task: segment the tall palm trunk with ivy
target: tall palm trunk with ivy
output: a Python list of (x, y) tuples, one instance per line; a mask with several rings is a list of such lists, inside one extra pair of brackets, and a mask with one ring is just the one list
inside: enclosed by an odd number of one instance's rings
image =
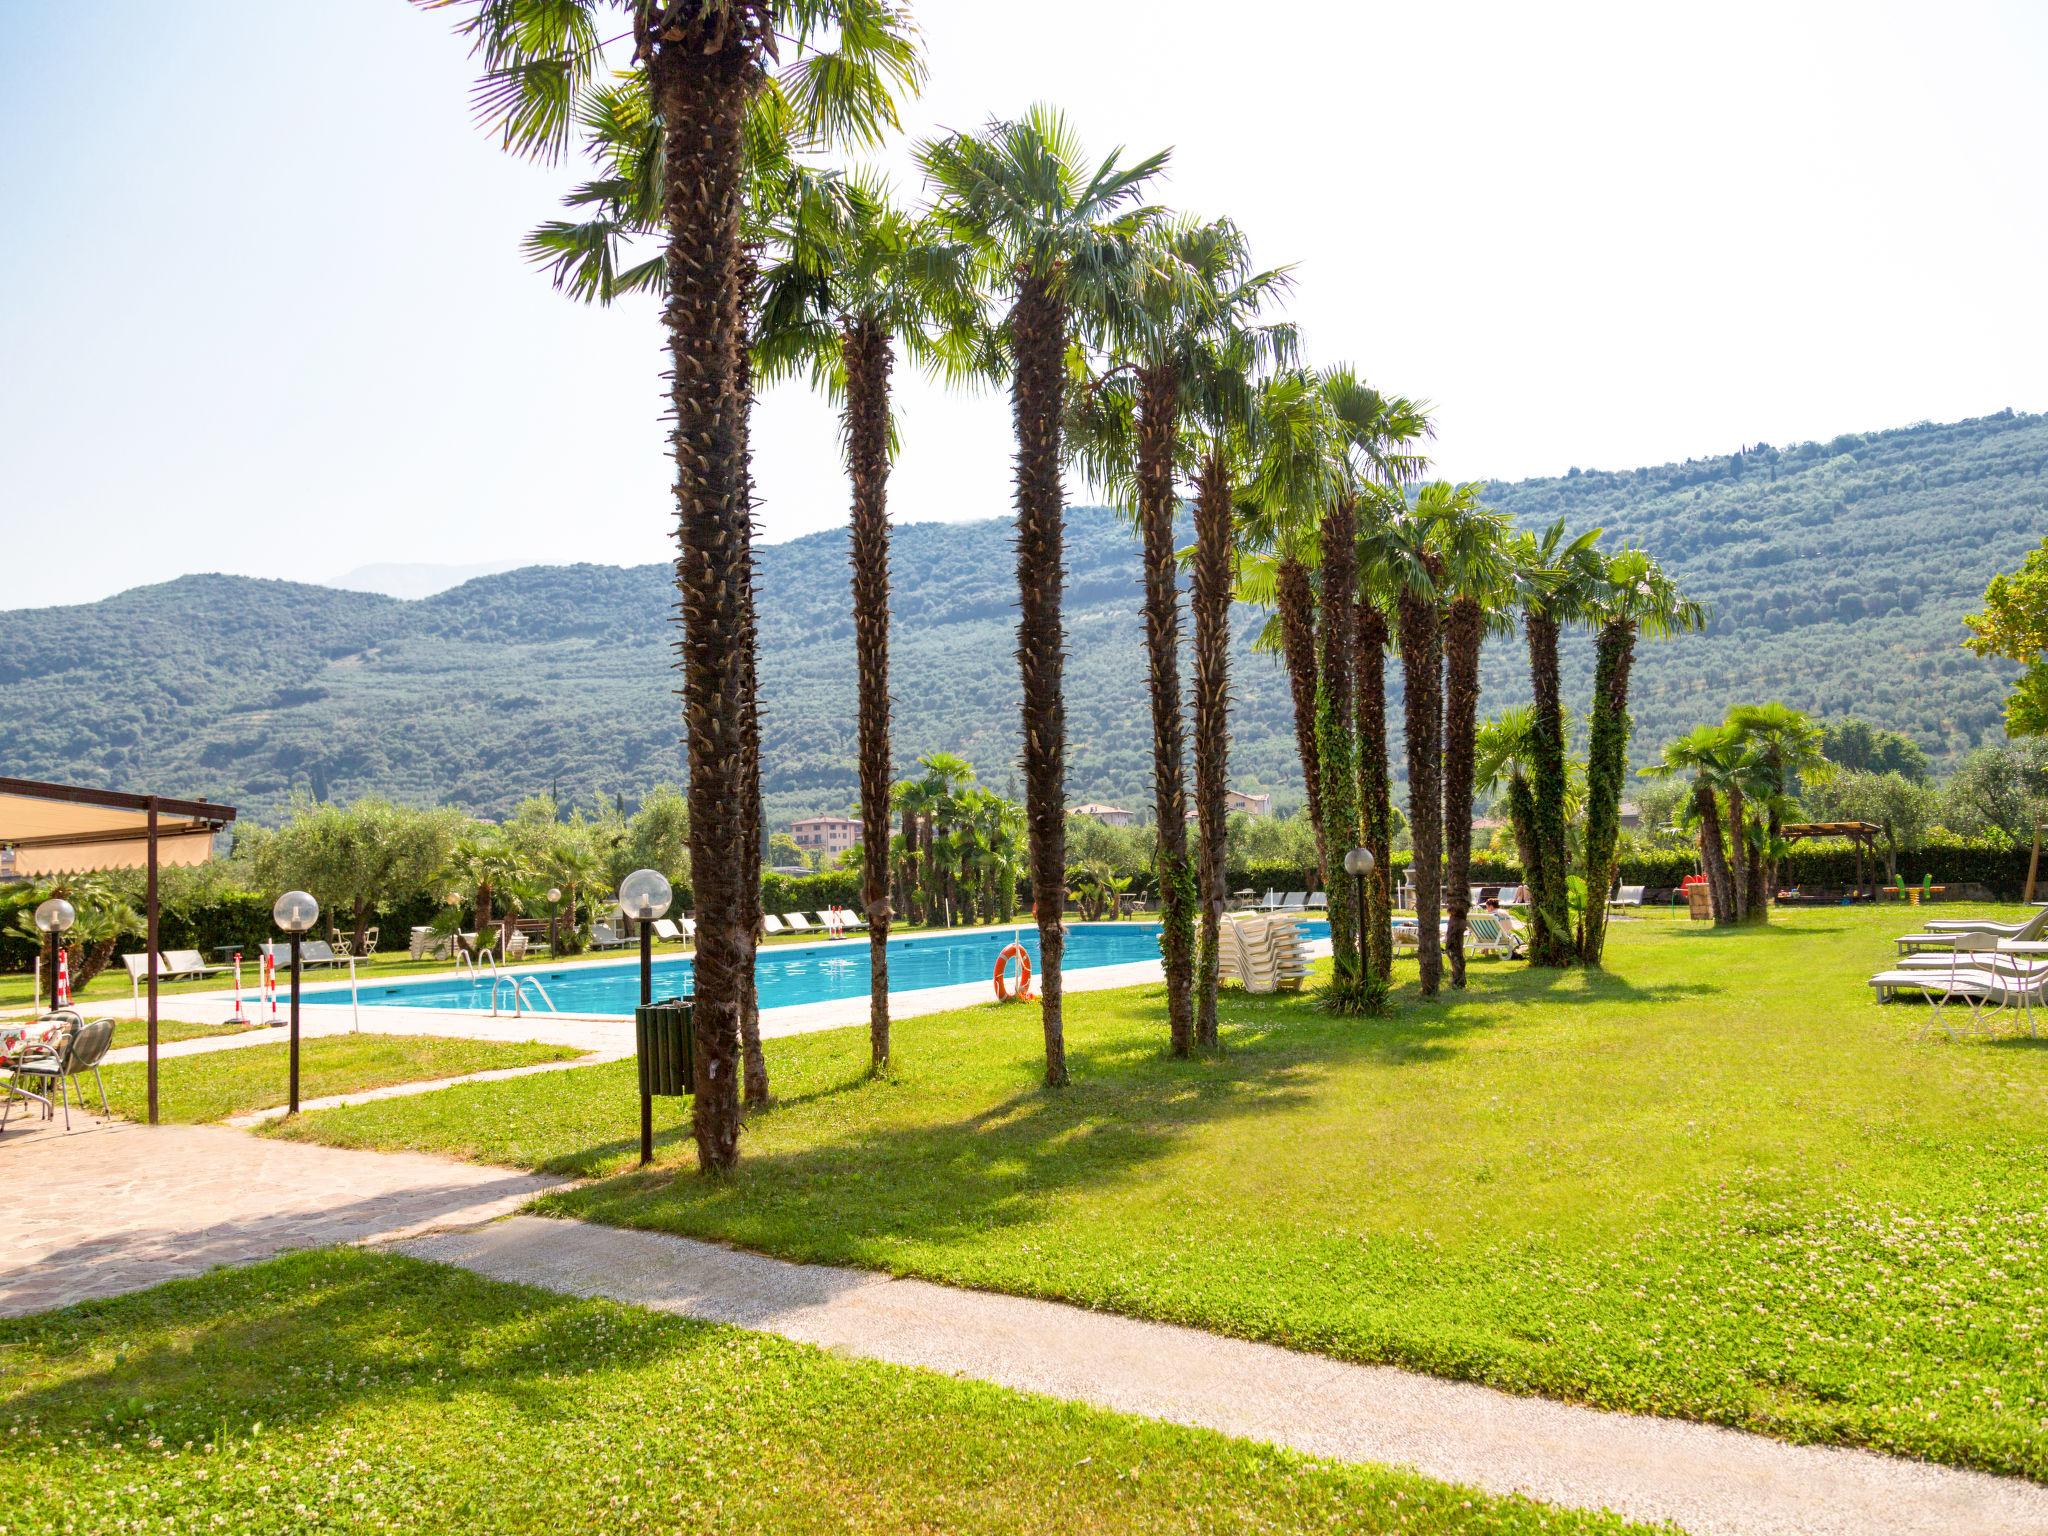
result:
[(1458, 596), (1442, 612), (1442, 641), (1445, 659), (1443, 766), (1443, 824), (1445, 897), (1447, 912), (1445, 940), (1451, 984), (1461, 989), (1466, 984), (1464, 941), (1470, 904), (1470, 875), (1480, 658), (1485, 636), (1486, 614), (1482, 604), (1470, 596)]
[[(850, 552), (858, 682), (858, 735), (859, 797), (863, 844), (870, 852), (887, 849), (890, 835), (891, 752), (888, 641), (890, 576), (887, 498), (890, 375), (893, 359), (889, 337), (881, 327), (863, 318), (846, 325), (843, 334), (846, 454), (852, 493)], [(886, 1069), (891, 1055), (891, 1024), (888, 1006), (888, 938), (892, 913), (886, 855), (865, 857), (862, 869), (863, 908), (870, 935), (870, 1040), (872, 1072)]]
[(1602, 961), (1607, 923), (1607, 895), (1613, 883), (1620, 826), (1619, 809), (1628, 770), (1627, 747), (1630, 728), (1627, 699), (1637, 625), (1632, 619), (1611, 619), (1601, 625), (1597, 638), (1587, 770), (1587, 816), (1584, 859), (1586, 900), (1580, 926), (1579, 957), (1585, 964), (1598, 966)]
[(1573, 955), (1566, 873), (1566, 760), (1559, 662), (1559, 625), (1553, 614), (1533, 605), (1524, 614), (1532, 682), (1531, 785), (1535, 860), (1525, 874), (1532, 901), (1532, 929), (1529, 954), (1533, 964), (1562, 967), (1570, 965)]
[(1392, 929), (1392, 791), (1386, 711), (1385, 664), (1389, 632), (1385, 615), (1376, 603), (1368, 601), (1357, 605), (1356, 698), (1357, 779), (1364, 846), (1374, 855), (1374, 870), (1366, 879), (1365, 950), (1370, 980), (1383, 986), (1390, 980), (1393, 956)]
[(1318, 864), (1318, 884), (1327, 891), (1333, 876), (1329, 849), (1325, 846), (1316, 729), (1317, 670), (1315, 624), (1315, 592), (1308, 568), (1301, 560), (1283, 553), (1276, 567), (1276, 606), (1280, 624), (1283, 657), (1291, 691), (1297, 748), (1306, 787), (1307, 813), (1315, 836)]
[(1360, 919), (1351, 879), (1342, 874), (1343, 858), (1358, 837), (1351, 671), (1357, 608), (1357, 503), (1349, 492), (1336, 496), (1326, 510), (1322, 528), (1323, 557), (1320, 623), (1317, 627), (1322, 651), (1317, 694), (1317, 753), (1321, 779), (1322, 839), (1331, 873), (1327, 889), (1333, 956), (1332, 1006), (1347, 1012), (1362, 1005), (1369, 977), (1359, 966)]
[(1048, 1086), (1062, 1086), (1068, 1079), (1063, 1030), (1061, 962), (1064, 948), (1065, 832), (1062, 581), (1064, 503), (1061, 436), (1068, 330), (1068, 307), (1046, 280), (1030, 275), (1023, 277), (1011, 315), (1015, 364), (1013, 414), (1016, 437), (1017, 562), (1020, 608), (1017, 647), (1022, 686), (1022, 751), (1032, 888), (1042, 961), (1041, 1010)]
[(1420, 995), (1430, 998), (1439, 990), (1442, 967), (1442, 941), (1438, 919), (1442, 898), (1443, 814), (1443, 645), (1440, 611), (1434, 598), (1403, 586), (1397, 601), (1398, 637), (1404, 676), (1404, 715), (1410, 795), (1409, 827), (1413, 853), (1411, 877), (1415, 893)]
[[(746, 900), (748, 929), (759, 940), (763, 914), (761, 883), (765, 837), (762, 818), (760, 727), (758, 664), (758, 615), (754, 589), (751, 547), (746, 556), (744, 619), (740, 653), (745, 667), (744, 692), (749, 704), (745, 721), (745, 796), (748, 810), (741, 889)], [(743, 1103), (748, 1106), (765, 1106), (771, 1094), (759, 1026), (758, 973), (750, 962), (742, 974), (740, 1020)], [(754, 486), (751, 473), (752, 356), (747, 342), (753, 328), (750, 312), (745, 307), (735, 337), (734, 375), (745, 405), (740, 417), (742, 497), (751, 524)], [(753, 252), (743, 251), (739, 282), (743, 305), (753, 290), (756, 271)]]
[(1232, 489), (1228, 458), (1221, 448), (1212, 447), (1203, 459), (1196, 488), (1196, 552), (1192, 601), (1195, 654), (1194, 706), (1195, 772), (1199, 843), (1197, 860), (1201, 919), (1195, 1026), (1197, 1043), (1207, 1049), (1218, 1044), (1217, 996), (1220, 967), (1220, 928), (1225, 902), (1226, 791), (1227, 787), (1229, 614), (1233, 584)]
[(1194, 1009), (1196, 878), (1187, 847), (1184, 727), (1179, 666), (1179, 597), (1174, 558), (1174, 454), (1178, 416), (1178, 372), (1172, 365), (1154, 365), (1141, 375), (1137, 474), (1145, 588), (1144, 610), (1153, 736), (1157, 872), (1162, 916), (1161, 943), (1167, 994), (1170, 1046), (1176, 1057), (1190, 1054), (1196, 1034)]
[(751, 514), (745, 469), (747, 391), (737, 369), (744, 314), (741, 250), (743, 122), (749, 97), (760, 81), (753, 33), (766, 21), (738, 22), (723, 8), (706, 8), (669, 22), (651, 48), (654, 92), (665, 127), (663, 214), (666, 226), (664, 325), (668, 335), (679, 552), (676, 565), (683, 633), (681, 649), (689, 754), (692, 876), (697, 905), (694, 1129), (700, 1166), (708, 1172), (732, 1167), (738, 1151), (741, 1017), (754, 962), (753, 900), (747, 895), (752, 700), (747, 642), (751, 573)]

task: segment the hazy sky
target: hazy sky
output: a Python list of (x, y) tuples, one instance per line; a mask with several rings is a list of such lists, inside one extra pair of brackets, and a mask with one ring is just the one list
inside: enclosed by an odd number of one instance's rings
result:
[[(1233, 0), (915, 0), (933, 75), (909, 127), (969, 127), (1043, 97), (1066, 106), (1095, 150), (1176, 148), (1161, 200), (1243, 223), (1262, 262), (1299, 264), (1292, 308), (1314, 360), (1351, 360), (1380, 385), (1435, 402), (1441, 474), (1508, 477), (1641, 463), (2048, 403), (2048, 210), (2039, 155), (2048, 135), (2048, 4), (1720, 3), (1715, 5), (1333, 0), (1260, 7)], [(648, 562), (669, 551), (657, 326), (649, 303), (598, 313), (556, 297), (516, 248), (578, 170), (512, 163), (472, 126), (465, 97), (473, 69), (447, 18), (392, 0), (329, 3), (12, 0), (0, 65), (0, 540), (7, 580), (0, 607), (81, 600), (196, 569), (323, 580), (371, 560)], [(892, 505), (900, 520), (1006, 514), (1010, 451), (1005, 397), (948, 398), (908, 375)], [(793, 387), (764, 402), (755, 441), (769, 539), (837, 524), (846, 503), (830, 412)]]

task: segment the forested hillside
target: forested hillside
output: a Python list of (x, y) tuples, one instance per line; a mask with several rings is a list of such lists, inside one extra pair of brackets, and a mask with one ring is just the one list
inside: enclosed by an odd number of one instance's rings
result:
[[(297, 790), (344, 798), (371, 791), (498, 812), (531, 792), (627, 794), (681, 775), (667, 567), (534, 567), (480, 579), (422, 601), (223, 576), (191, 576), (88, 606), (0, 614), (0, 771), (222, 798), (270, 816)], [(1591, 472), (1490, 487), (1494, 502), (1533, 524), (1560, 517), (1648, 547), (1716, 611), (1711, 633), (1644, 648), (1638, 665), (1636, 757), (1740, 699), (1776, 697), (1821, 714), (1853, 712), (1909, 732), (1940, 758), (1996, 732), (2005, 673), (1960, 651), (1961, 614), (2048, 529), (2048, 417), (2003, 415), (1620, 473)], [(1012, 638), (1014, 579), (1007, 521), (903, 526), (896, 540), (895, 684), (900, 761), (939, 747), (965, 754), (1000, 788), (1012, 777), (1019, 704)], [(843, 535), (832, 532), (760, 550), (766, 788), (771, 820), (847, 805), (853, 793), (854, 653)], [(1135, 543), (1109, 512), (1077, 508), (1068, 522), (1071, 796), (1144, 805), (1148, 755)], [(1275, 660), (1249, 650), (1260, 615), (1237, 614), (1231, 775), (1238, 785), (1298, 798), (1287, 690)], [(1489, 645), (1487, 712), (1524, 696), (1520, 645), (1508, 639)], [(1568, 657), (1568, 687), (1584, 700), (1589, 650), (1579, 642)]]

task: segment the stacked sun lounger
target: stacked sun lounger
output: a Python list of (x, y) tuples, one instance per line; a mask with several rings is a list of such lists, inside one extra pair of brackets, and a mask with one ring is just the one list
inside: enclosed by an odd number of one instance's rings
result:
[(1298, 990), (1309, 971), (1309, 962), (1299, 926), (1292, 918), (1276, 915), (1242, 914), (1224, 917), (1219, 935), (1219, 971), (1221, 978), (1238, 980), (1248, 993), (1271, 993), (1281, 989)]

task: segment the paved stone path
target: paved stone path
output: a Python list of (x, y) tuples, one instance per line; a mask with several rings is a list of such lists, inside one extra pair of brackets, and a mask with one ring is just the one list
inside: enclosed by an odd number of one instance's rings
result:
[(1375, 1367), (1366, 1367), (1064, 1305), (964, 1290), (858, 1271), (794, 1264), (684, 1239), (529, 1216), (403, 1242), (402, 1251), (564, 1293), (604, 1297), (780, 1335), (832, 1349), (1284, 1445), (1331, 1459), (1400, 1464), (1451, 1482), (1678, 1525), (1695, 1536), (2031, 1536), (2048, 1531), (2048, 1487), (1852, 1450), (1794, 1446), (1756, 1435), (1673, 1420), (1608, 1413)]
[(264, 1138), (221, 1127), (141, 1125), (88, 1119), (73, 1111), (73, 1133), (65, 1135), (61, 1120), (24, 1130), (18, 1117), (0, 1139), (0, 1185), (6, 1192), (5, 1226), (0, 1231), (0, 1315), (16, 1315), (146, 1287), (229, 1263), (247, 1263), (293, 1249), (394, 1237), (448, 1223), (474, 1223), (510, 1212), (558, 1180), (418, 1155), (350, 1151)]

